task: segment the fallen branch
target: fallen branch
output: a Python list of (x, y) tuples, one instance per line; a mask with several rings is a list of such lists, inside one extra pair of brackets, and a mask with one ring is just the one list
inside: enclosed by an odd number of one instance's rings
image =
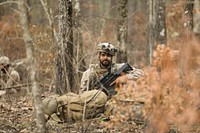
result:
[(25, 84), (20, 84), (13, 86), (9, 86), (4, 88), (0, 88), (4, 90), (7, 89), (18, 88), (28, 86), (32, 85), (30, 84), (32, 83), (29, 83)]

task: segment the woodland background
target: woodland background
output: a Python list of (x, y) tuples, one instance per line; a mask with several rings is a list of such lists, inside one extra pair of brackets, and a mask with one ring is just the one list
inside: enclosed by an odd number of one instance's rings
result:
[[(80, 132), (93, 131), (92, 128), (97, 128), (101, 125), (100, 131), (110, 130), (115, 132), (119, 131), (126, 132), (199, 132), (199, 97), (200, 51), (199, 47), (200, 31), (200, 0), (85, 0), (76, 0), (72, 1), (68, 0), (22, 0), (18, 1), (0, 0), (0, 55), (4, 55), (9, 57), (13, 63), (14, 67), (20, 72), (23, 84), (28, 82), (32, 82), (32, 87), (28, 90), (33, 93), (33, 97), (28, 95), (19, 99), (3, 97), (0, 103), (2, 119), (0, 121), (2, 124), (1, 131), (31, 132), (36, 126), (38, 132), (43, 132), (46, 130), (53, 132), (57, 131)], [(44, 126), (43, 114), (40, 107), (34, 110), (34, 106), (38, 107), (42, 97), (48, 96), (53, 93), (63, 94), (69, 91), (78, 92), (78, 88), (82, 72), (87, 68), (90, 63), (95, 63), (97, 58), (95, 49), (98, 42), (110, 42), (120, 49), (121, 56), (117, 54), (116, 62), (128, 62), (132, 65), (143, 69), (147, 76), (134, 83), (127, 81), (130, 85), (127, 90), (128, 94), (123, 94), (122, 97), (129, 98), (135, 101), (144, 102), (145, 106), (142, 111), (144, 115), (144, 122), (133, 124), (128, 118), (135, 118), (135, 112), (128, 108), (135, 104), (129, 102), (123, 104), (116, 100), (114, 103), (119, 111), (115, 115), (114, 119), (105, 124), (93, 125), (91, 121), (74, 125), (74, 128), (69, 128), (69, 124), (59, 129)], [(34, 72), (38, 73), (30, 78)], [(30, 102), (33, 98), (34, 102)], [(123, 108), (125, 104), (127, 108)]]

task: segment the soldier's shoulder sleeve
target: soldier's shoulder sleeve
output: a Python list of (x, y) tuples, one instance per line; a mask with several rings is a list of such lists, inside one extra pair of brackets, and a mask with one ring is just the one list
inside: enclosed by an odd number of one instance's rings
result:
[(15, 84), (19, 83), (20, 79), (19, 73), (13, 69), (13, 70), (10, 71), (9, 78), (6, 83), (6, 87), (9, 87)]
[(12, 78), (14, 80), (18, 82), (20, 79), (19, 73), (15, 70), (13, 70), (15, 69), (11, 70), (10, 75)]
[(86, 90), (87, 90), (87, 88), (89, 80), (90, 71), (91, 71), (89, 67), (85, 72), (84, 71), (81, 79), (80, 89), (80, 93), (81, 93)]
[(94, 69), (96, 66), (96, 64), (90, 64), (88, 69), (84, 72), (83, 73), (82, 79), (89, 78), (90, 73), (93, 71), (94, 71)]
[(89, 85), (89, 82), (90, 78), (89, 80), (91, 73), (93, 73), (95, 69), (97, 66), (97, 64), (90, 64), (88, 69), (84, 72), (83, 73), (81, 80), (80, 89), (80, 93), (83, 93), (81, 92), (86, 91)]

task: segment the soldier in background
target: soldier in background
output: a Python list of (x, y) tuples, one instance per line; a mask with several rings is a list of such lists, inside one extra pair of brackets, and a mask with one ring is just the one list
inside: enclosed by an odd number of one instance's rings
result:
[(17, 93), (17, 90), (13, 89), (12, 86), (19, 84), (20, 80), (20, 77), (18, 72), (11, 67), (11, 63), (9, 58), (5, 56), (1, 56), (0, 59), (0, 89), (3, 89), (8, 88), (4, 91), (6, 91), (6, 93)]

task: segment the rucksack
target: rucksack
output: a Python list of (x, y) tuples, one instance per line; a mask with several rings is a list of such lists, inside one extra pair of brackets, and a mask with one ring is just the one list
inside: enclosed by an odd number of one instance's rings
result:
[(106, 103), (108, 99), (107, 95), (103, 92), (99, 90), (92, 90), (90, 91), (86, 91), (81, 94), (77, 94), (73, 93), (70, 92), (64, 95), (57, 98), (58, 105), (57, 110), (57, 115), (60, 119), (61, 121), (70, 122), (82, 121), (84, 119), (89, 119), (97, 117), (102, 113), (104, 112)]

